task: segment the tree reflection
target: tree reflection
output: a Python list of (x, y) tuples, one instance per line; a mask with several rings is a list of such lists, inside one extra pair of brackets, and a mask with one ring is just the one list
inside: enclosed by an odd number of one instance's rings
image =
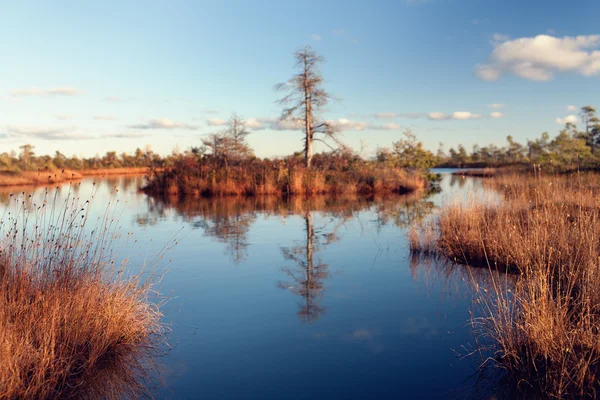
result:
[[(278, 284), (280, 288), (288, 290), (301, 298), (297, 314), (300, 319), (308, 323), (315, 321), (325, 312), (321, 303), (325, 289), (324, 280), (330, 277), (329, 265), (320, 260), (329, 245), (340, 240), (339, 231), (347, 222), (357, 220), (363, 229), (374, 229), (378, 232), (383, 226), (392, 224), (403, 229), (421, 220), (434, 209), (434, 203), (423, 193), (402, 196), (372, 197), (349, 196), (339, 197), (332, 196), (296, 197), (285, 199), (278, 197), (177, 198), (146, 197), (146, 210), (136, 215), (136, 223), (141, 226), (155, 225), (166, 219), (181, 219), (195, 228), (202, 230), (203, 234), (225, 245), (225, 251), (236, 264), (246, 260), (248, 256), (249, 241), (248, 236), (259, 215), (263, 218), (276, 217), (285, 219), (291, 216), (302, 216), (303, 232), (301, 243), (280, 247), (283, 257), (287, 264), (282, 270), (285, 276)], [(359, 213), (367, 212), (369, 220), (364, 226)]]
[(332, 232), (326, 234), (322, 234), (323, 242), (315, 234), (315, 230), (313, 224), (313, 216), (311, 211), (307, 209), (304, 214), (305, 230), (305, 240), (303, 244), (295, 247), (282, 247), (282, 252), (285, 259), (293, 262), (296, 264), (295, 268), (284, 268), (283, 271), (291, 281), (279, 282), (279, 287), (283, 289), (288, 289), (293, 293), (303, 298), (298, 313), (299, 318), (308, 323), (318, 319), (320, 315), (324, 312), (324, 308), (319, 304), (319, 299), (323, 293), (324, 287), (323, 280), (329, 277), (328, 265), (320, 261), (315, 263), (314, 258), (315, 252), (320, 250), (325, 246), (335, 240), (337, 228)]
[(247, 256), (248, 241), (247, 236), (250, 229), (256, 219), (256, 209), (260, 207), (254, 202), (258, 199), (235, 198), (205, 199), (201, 198), (195, 199), (163, 198), (146, 197), (146, 211), (135, 215), (135, 222), (141, 226), (148, 226), (157, 225), (160, 221), (171, 217), (180, 218), (184, 221), (191, 224), (193, 228), (202, 230), (204, 235), (226, 245), (225, 253), (230, 255), (233, 263), (239, 263), (245, 260)]

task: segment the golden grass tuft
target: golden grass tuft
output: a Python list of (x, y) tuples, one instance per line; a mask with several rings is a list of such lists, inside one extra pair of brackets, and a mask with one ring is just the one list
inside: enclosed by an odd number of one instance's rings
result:
[(90, 234), (83, 229), (88, 218), (89, 202), (80, 205), (70, 196), (60, 202), (45, 197), (38, 205), (24, 194), (21, 198), (11, 198), (11, 203), (0, 225), (3, 235), (0, 241), (0, 360), (0, 399), (109, 398), (136, 398), (148, 394), (145, 384), (154, 368), (153, 357), (157, 355), (165, 334), (158, 306), (152, 300), (152, 280), (130, 275), (111, 258), (111, 245), (115, 232), (110, 219), (100, 223)]
[[(439, 236), (433, 247), (435, 251), (461, 263), (514, 271), (518, 277), (513, 287), (496, 284), (493, 290), (482, 290), (475, 284), (483, 317), (472, 320), (478, 334), (492, 341), (495, 352), (494, 364), (504, 369), (523, 395), (544, 398), (565, 398), (596, 397), (600, 384), (600, 176), (595, 174), (575, 174), (568, 176), (504, 176), (490, 179), (487, 184), (502, 193), (502, 201), (495, 205), (473, 202), (466, 205), (452, 205), (445, 207), (433, 225)], [(410, 240), (414, 251), (419, 251), (423, 239), (414, 232)]]

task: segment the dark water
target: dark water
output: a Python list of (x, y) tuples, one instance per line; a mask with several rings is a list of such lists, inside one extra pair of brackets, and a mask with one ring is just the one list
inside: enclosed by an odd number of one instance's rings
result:
[(223, 199), (163, 202), (136, 192), (141, 178), (117, 178), (85, 181), (71, 189), (84, 199), (95, 193), (94, 210), (100, 216), (108, 200), (119, 201), (117, 214), (123, 233), (131, 232), (137, 243), (120, 247), (120, 256), (137, 265), (147, 260), (176, 234), (180, 239), (177, 246), (169, 252), (162, 265), (168, 269), (158, 289), (169, 299), (162, 311), (172, 331), (170, 337), (171, 351), (160, 360), (166, 387), (153, 390), (156, 398), (263, 399), (463, 398), (473, 396), (473, 375), (478, 360), (460, 358), (466, 345), (475, 343), (468, 323), (472, 297), (467, 277), (481, 272), (411, 258), (406, 232), (413, 223), (435, 211), (442, 202), (480, 190), (478, 181), (444, 175), (440, 193), (425, 197), (415, 196), (379, 198), (317, 198), (307, 201), (296, 199), (289, 202), (273, 199)]

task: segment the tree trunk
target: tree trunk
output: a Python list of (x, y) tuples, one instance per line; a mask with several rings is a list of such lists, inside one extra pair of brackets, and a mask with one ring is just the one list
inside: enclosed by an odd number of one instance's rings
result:
[(312, 149), (312, 114), (310, 96), (310, 89), (308, 83), (308, 66), (305, 59), (304, 70), (304, 84), (305, 106), (305, 135), (306, 133), (305, 142), (305, 158), (306, 168), (309, 169), (311, 168), (313, 154)]
[(312, 221), (312, 215), (308, 209), (307, 210), (305, 215), (306, 231), (306, 254), (307, 258), (306, 273), (306, 302), (307, 320), (310, 320), (310, 314), (312, 309), (311, 298), (311, 290), (313, 285), (312, 281), (313, 273), (313, 237), (314, 235)]

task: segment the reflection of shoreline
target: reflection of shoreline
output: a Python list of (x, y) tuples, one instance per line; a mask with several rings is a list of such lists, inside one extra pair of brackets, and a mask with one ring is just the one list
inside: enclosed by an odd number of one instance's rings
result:
[(144, 182), (145, 176), (138, 174), (127, 174), (123, 175), (95, 176), (85, 176), (80, 179), (74, 180), (67, 180), (55, 183), (50, 183), (46, 182), (42, 184), (32, 185), (6, 186), (0, 186), (0, 202), (6, 200), (11, 194), (24, 193), (31, 193), (32, 195), (56, 190), (60, 192), (70, 190), (77, 190), (81, 185), (92, 184), (96, 184), (99, 186), (105, 186), (111, 189), (116, 188), (125, 192), (132, 191), (137, 192)]
[[(306, 322), (316, 321), (325, 310), (320, 303), (325, 287), (323, 281), (330, 276), (328, 265), (320, 261), (320, 257), (329, 245), (339, 240), (340, 228), (347, 222), (356, 218), (359, 212), (370, 211), (376, 217), (370, 221), (378, 229), (390, 223), (403, 229), (422, 219), (434, 209), (434, 203), (423, 193), (374, 197), (352, 196), (315, 196), (310, 198), (296, 197), (285, 199), (278, 196), (234, 197), (211, 198), (145, 197), (146, 209), (135, 217), (135, 222), (140, 226), (152, 226), (173, 218), (180, 218), (195, 228), (201, 229), (204, 235), (224, 244), (226, 251), (234, 263), (241, 263), (247, 258), (249, 242), (248, 235), (259, 215), (283, 218), (298, 216), (302, 218), (304, 234), (302, 241), (296, 245), (280, 247), (285, 260), (292, 264), (281, 269), (287, 277), (278, 283), (279, 288), (285, 289), (302, 298), (297, 314), (300, 319)], [(315, 226), (315, 213), (329, 221), (324, 224)]]
[(375, 204), (387, 217), (387, 221), (391, 220), (392, 215), (388, 211), (396, 208), (400, 205), (404, 206), (416, 204), (423, 200), (427, 200), (429, 193), (425, 192), (418, 192), (405, 195), (371, 196), (341, 196), (321, 195), (308, 198), (300, 197), (283, 198), (279, 196), (264, 196), (244, 197), (234, 196), (205, 198), (146, 196), (147, 209), (145, 213), (138, 214), (138, 224), (143, 225), (153, 225), (158, 223), (161, 219), (174, 212), (185, 220), (190, 221), (197, 217), (209, 218), (216, 215), (228, 217), (235, 214), (254, 213), (284, 217), (292, 215), (304, 215), (306, 211), (350, 215), (354, 212), (366, 210)]

